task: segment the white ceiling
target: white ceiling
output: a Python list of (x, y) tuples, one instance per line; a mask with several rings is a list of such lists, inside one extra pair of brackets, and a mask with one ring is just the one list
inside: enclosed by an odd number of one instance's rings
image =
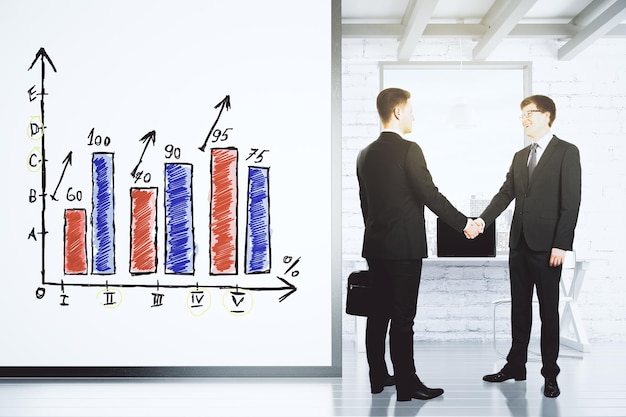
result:
[(626, 37), (626, 0), (341, 0), (342, 12), (342, 37), (390, 37), (399, 39), (398, 60), (409, 60), (420, 39), (426, 37), (469, 37), (477, 42), (473, 51), (473, 60), (485, 60), (501, 41), (508, 37), (541, 37), (565, 40), (558, 53), (559, 60), (570, 60), (601, 37)]

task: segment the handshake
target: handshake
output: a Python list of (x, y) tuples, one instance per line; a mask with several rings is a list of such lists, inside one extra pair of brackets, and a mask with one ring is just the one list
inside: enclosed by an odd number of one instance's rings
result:
[(463, 231), (467, 239), (473, 239), (477, 237), (481, 233), (483, 233), (485, 227), (485, 223), (482, 218), (478, 218), (473, 220), (468, 218), (467, 225)]

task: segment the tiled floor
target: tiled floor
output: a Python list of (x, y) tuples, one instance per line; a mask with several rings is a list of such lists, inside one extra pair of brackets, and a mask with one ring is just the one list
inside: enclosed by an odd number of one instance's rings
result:
[(274, 416), (530, 416), (580, 417), (587, 416), (626, 416), (626, 381), (623, 377), (626, 369), (626, 346), (618, 344), (593, 345), (591, 352), (585, 353), (583, 359), (562, 358), (559, 363), (562, 369), (559, 381), (562, 393), (557, 399), (546, 399), (542, 393), (543, 379), (539, 372), (540, 364), (536, 359), (528, 363), (528, 381), (491, 384), (481, 381), (483, 374), (499, 370), (503, 362), (495, 353), (491, 344), (473, 343), (416, 343), (416, 363), (419, 375), (428, 386), (445, 388), (443, 397), (428, 401), (396, 402), (394, 387), (388, 387), (382, 394), (370, 395), (365, 354), (356, 350), (353, 342), (345, 341), (343, 352), (343, 378), (221, 378), (199, 379), (67, 381), (30, 381), (8, 380), (0, 381), (0, 416)]

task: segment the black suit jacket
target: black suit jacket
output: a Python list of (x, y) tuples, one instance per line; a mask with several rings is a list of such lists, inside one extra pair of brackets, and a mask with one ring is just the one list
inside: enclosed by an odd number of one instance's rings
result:
[(390, 132), (382, 132), (378, 138), (360, 152), (357, 161), (357, 177), (359, 182), (361, 207), (365, 225), (362, 255), (365, 259), (412, 260), (428, 257), (425, 229), (424, 210), (425, 205), (442, 219), (460, 232), (465, 228), (468, 218), (461, 213), (438, 191), (428, 170), (422, 150), (415, 142), (407, 141), (397, 134)]
[(527, 164), (530, 146), (526, 147), (515, 154), (504, 183), (480, 217), (489, 225), (515, 199), (515, 209), (512, 221), (509, 246), (514, 249), (518, 244), (523, 233), (523, 235), (530, 249), (537, 251), (549, 251), (553, 248), (572, 250), (574, 231), (577, 221), (581, 197), (581, 171), (579, 151), (576, 146), (553, 136), (538, 163), (529, 182)]

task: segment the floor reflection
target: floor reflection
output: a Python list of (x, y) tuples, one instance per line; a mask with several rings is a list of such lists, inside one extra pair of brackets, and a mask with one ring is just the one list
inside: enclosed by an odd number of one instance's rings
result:
[(497, 386), (506, 399), (506, 405), (512, 417), (528, 417), (528, 402), (526, 398), (527, 386), (525, 380), (513, 383), (505, 382), (496, 384)]

